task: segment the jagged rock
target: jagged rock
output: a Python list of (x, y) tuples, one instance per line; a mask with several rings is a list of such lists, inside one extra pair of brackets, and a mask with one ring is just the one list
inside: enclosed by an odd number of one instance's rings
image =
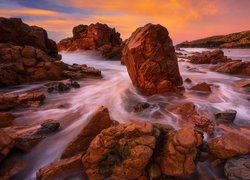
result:
[(213, 121), (204, 116), (200, 115), (197, 111), (195, 106), (192, 102), (188, 102), (186, 103), (180, 104), (170, 109), (173, 111), (173, 112), (181, 116), (181, 123), (182, 125), (193, 126), (196, 128), (208, 133), (210, 135), (212, 135), (214, 130), (214, 125)]
[(246, 156), (242, 156), (230, 159), (227, 161), (224, 168), (225, 174), (229, 180), (241, 180), (248, 179), (250, 176), (250, 155), (244, 155)]
[(231, 109), (227, 109), (227, 110), (219, 112), (215, 114), (216, 119), (220, 122), (225, 122), (230, 123), (234, 121), (236, 117), (237, 111)]
[(203, 82), (204, 83), (199, 83), (191, 87), (191, 90), (193, 90), (205, 93), (211, 93), (212, 91), (210, 87), (207, 83)]
[(84, 126), (77, 136), (70, 142), (64, 151), (62, 155), (62, 158), (67, 158), (76, 154), (80, 153), (84, 154), (87, 150), (92, 140), (104, 129), (111, 127), (114, 123), (110, 118), (108, 109), (106, 107), (102, 106), (100, 106), (89, 119), (88, 123)]
[(13, 121), (15, 118), (15, 117), (12, 113), (0, 112), (0, 128), (7, 127), (7, 126), (11, 126)]
[(147, 24), (143, 27), (137, 29), (125, 43), (123, 50), (122, 57), (123, 61), (127, 68), (130, 77), (133, 83), (138, 89), (141, 92), (146, 95), (151, 95), (159, 93), (177, 92), (177, 94), (180, 90), (178, 86), (182, 85), (182, 79), (180, 75), (175, 50), (166, 28), (160, 25)]
[(208, 142), (209, 149), (211, 154), (216, 157), (222, 159), (227, 159), (233, 157), (237, 155), (241, 155), (248, 154), (250, 153), (250, 140), (246, 137), (242, 135), (232, 132), (227, 132), (221, 136), (213, 139)]
[(152, 125), (153, 124), (140, 122), (136, 123), (122, 124), (104, 130), (98, 135), (95, 138), (91, 143), (88, 149), (86, 154), (83, 156), (82, 161), (87, 174), (90, 180), (95, 179), (104, 179), (108, 178), (115, 179), (135, 179), (141, 176), (144, 169), (147, 165), (153, 153), (153, 149), (155, 148), (156, 138), (155, 130)]
[(0, 162), (5, 158), (12, 149), (14, 146), (14, 142), (12, 138), (4, 131), (0, 129)]
[(195, 171), (195, 161), (197, 153), (197, 149), (202, 143), (202, 139), (201, 134), (197, 133), (193, 128), (183, 128), (176, 132), (174, 130), (173, 132), (168, 134), (167, 143), (163, 146), (163, 151), (160, 155), (160, 164), (162, 173), (169, 176), (182, 176), (190, 174)]
[(115, 58), (119, 59), (121, 56), (121, 52), (122, 48), (121, 47), (122, 41), (120, 37), (120, 35), (113, 27), (113, 29), (107, 26), (106, 24), (97, 23), (95, 24), (90, 24), (89, 26), (85, 25), (79, 25), (73, 28), (73, 37), (71, 38), (67, 38), (60, 41), (57, 46), (60, 52), (61, 51), (74, 51), (79, 49), (82, 50), (96, 50), (100, 51), (103, 56), (109, 59), (113, 59)]
[(45, 180), (62, 179), (67, 178), (71, 173), (82, 172), (83, 166), (81, 160), (82, 155), (80, 154), (73, 156), (65, 159), (59, 160), (48, 165), (40, 169), (39, 170), (36, 174), (38, 180)]

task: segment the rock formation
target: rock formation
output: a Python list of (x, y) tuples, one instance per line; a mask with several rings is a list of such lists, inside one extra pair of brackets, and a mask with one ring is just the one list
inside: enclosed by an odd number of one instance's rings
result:
[(60, 41), (57, 46), (59, 51), (66, 51), (87, 50), (96, 50), (100, 51), (103, 56), (109, 59), (118, 59), (121, 57), (122, 41), (120, 37), (120, 35), (113, 27), (113, 29), (107, 26), (106, 24), (96, 23), (97, 24), (83, 25), (79, 25), (73, 28), (73, 37), (71, 38), (67, 38)]
[(122, 55), (122, 59), (126, 66), (130, 77), (133, 83), (138, 89), (141, 92), (146, 95), (151, 95), (159, 93), (177, 92), (181, 90), (177, 87), (182, 85), (182, 79), (180, 75), (175, 50), (166, 28), (160, 25), (147, 24), (143, 27), (137, 29), (125, 43)]

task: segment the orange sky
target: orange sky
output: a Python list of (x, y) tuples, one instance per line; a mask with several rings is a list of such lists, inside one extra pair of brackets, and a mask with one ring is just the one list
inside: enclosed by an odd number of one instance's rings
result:
[(169, 31), (171, 37), (176, 44), (182, 41), (195, 39), (213, 35), (224, 34), (246, 30), (250, 30), (250, 0), (34, 0), (0, 0), (0, 16), (9, 17), (21, 17), (27, 23), (31, 25), (37, 25), (42, 27), (49, 31), (50, 38), (57, 40), (71, 35), (71, 31), (73, 27), (79, 24), (87, 24), (99, 22), (108, 24), (109, 26), (114, 27), (121, 33), (123, 39), (128, 38), (133, 31), (138, 27), (150, 22), (164, 25)]

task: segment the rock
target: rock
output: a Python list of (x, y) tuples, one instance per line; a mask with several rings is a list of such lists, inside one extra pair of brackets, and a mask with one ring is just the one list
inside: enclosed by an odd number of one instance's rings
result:
[(78, 155), (54, 162), (45, 167), (41, 168), (36, 174), (38, 180), (45, 180), (62, 179), (66, 178), (65, 179), (73, 172), (73, 173), (77, 172), (81, 172), (83, 168), (83, 166), (81, 162), (81, 158), (82, 156), (83, 155), (79, 154)]
[(14, 146), (14, 142), (12, 138), (4, 131), (0, 129), (0, 162), (5, 158), (12, 149)]
[[(1, 31), (0, 38), (0, 43), (10, 43), (14, 45), (23, 46), (32, 46), (38, 49), (40, 49), (47, 53), (51, 56), (54, 57), (58, 54), (56, 44), (55, 42), (48, 38), (47, 32), (43, 28), (35, 26), (27, 26), (29, 25), (23, 23), (21, 19), (17, 18), (5, 18), (1, 17), (0, 20), (0, 33)], [(30, 59), (30, 55), (34, 55), (30, 50), (28, 54), (24, 54), (29, 56)]]
[(250, 92), (250, 80), (246, 79), (247, 80), (240, 80), (233, 83), (233, 86), (238, 89), (242, 89), (248, 92)]
[(150, 107), (150, 104), (146, 102), (138, 102), (137, 104), (133, 106), (133, 112), (137, 112), (135, 113), (140, 112), (141, 112)]
[(158, 164), (151, 164), (149, 168), (149, 174), (148, 172), (150, 179), (159, 179), (161, 176), (161, 170)]
[(242, 156), (230, 159), (227, 161), (224, 168), (225, 174), (229, 180), (239, 180), (248, 179), (250, 176), (250, 155), (244, 155), (246, 156)]
[(60, 127), (60, 123), (53, 120), (47, 120), (49, 121), (41, 124), (41, 128), (38, 129), (36, 133), (36, 134), (40, 134), (45, 135), (43, 134), (48, 134), (56, 132), (59, 128)]
[(250, 62), (246, 61), (235, 60), (231, 61), (220, 64), (211, 70), (213, 70), (217, 72), (229, 74), (236, 75), (241, 75), (250, 76)]
[(8, 110), (13, 108), (17, 106), (18, 105), (17, 101), (18, 103), (18, 96), (15, 94), (0, 94), (0, 110)]
[(80, 88), (80, 84), (78, 82), (74, 81), (71, 83), (71, 86), (74, 88)]
[(107, 108), (103, 106), (100, 106), (89, 119), (88, 123), (84, 126), (77, 136), (70, 142), (64, 151), (62, 155), (62, 158), (66, 158), (74, 155), (80, 153), (84, 154), (87, 150), (91, 142), (102, 130), (110, 127), (114, 124), (112, 120), (110, 119), (109, 112)]
[(0, 112), (0, 128), (7, 127), (7, 126), (11, 126), (13, 121), (15, 118), (15, 116), (14, 115), (10, 113)]
[(117, 126), (114, 126), (104, 130), (98, 135), (94, 139), (91, 143), (88, 149), (86, 154), (83, 156), (82, 161), (83, 165), (90, 180), (95, 179), (104, 179), (108, 178), (115, 179), (135, 179), (141, 176), (144, 169), (147, 165), (153, 153), (153, 149), (155, 148), (156, 139), (155, 130), (151, 123), (138, 122), (138, 123), (121, 124)]
[(227, 110), (219, 112), (215, 114), (215, 118), (220, 122), (223, 122), (230, 123), (234, 121), (236, 117), (237, 111), (231, 109), (227, 109)]
[(21, 55), (25, 58), (30, 58), (31, 59), (36, 57), (36, 49), (34, 47), (30, 46), (25, 46), (21, 53), (23, 54)]
[(68, 91), (72, 88), (70, 87), (76, 88), (80, 88), (80, 86), (78, 82), (70, 80), (64, 80), (66, 81), (54, 82), (53, 82), (45, 84), (46, 88), (47, 86), (47, 91), (50, 93), (55, 92), (53, 91), (64, 92)]
[(197, 111), (195, 106), (192, 102), (189, 102), (185, 103), (179, 104), (176, 106), (171, 108), (170, 110), (177, 114), (181, 116), (181, 122), (182, 126), (193, 126), (197, 129), (204, 131), (202, 132), (206, 132), (210, 135), (212, 135), (214, 130), (214, 125), (213, 121), (204, 116), (200, 115)]
[[(18, 99), (18, 103), (20, 107), (32, 107), (34, 104), (38, 103), (38, 107), (39, 106), (42, 104), (46, 97), (45, 96), (43, 92), (39, 90), (32, 90), (34, 91), (30, 91), (25, 94), (19, 96)], [(36, 108), (36, 105), (35, 106)]]
[(160, 164), (162, 173), (169, 176), (182, 176), (190, 174), (195, 171), (195, 161), (197, 153), (197, 149), (202, 143), (202, 138), (200, 134), (196, 132), (193, 128), (183, 128), (176, 132), (173, 132), (168, 135), (168, 139), (163, 148), (163, 151), (160, 156)]
[[(33, 58), (32, 59), (24, 58), (23, 57), (22, 61), (25, 66), (32, 67), (36, 65), (37, 60)], [(31, 73), (32, 73), (32, 72), (31, 71)]]
[(187, 58), (190, 60), (190, 63), (197, 64), (215, 64), (229, 61), (231, 59), (228, 59), (225, 55), (224, 57), (224, 52), (221, 50), (216, 50), (212, 51), (205, 51), (201, 53), (198, 53)]
[(166, 28), (160, 25), (147, 24), (143, 27), (137, 29), (125, 43), (122, 54), (122, 58), (127, 68), (130, 77), (133, 83), (137, 88), (141, 92), (146, 95), (160, 94), (164, 93), (173, 92), (179, 92), (178, 86), (182, 85), (182, 79), (180, 75), (175, 50)]
[(187, 83), (192, 83), (192, 80), (188, 78), (187, 78), (183, 81)]
[(200, 91), (198, 92), (207, 93), (211, 93), (212, 91), (210, 87), (207, 83), (203, 82), (204, 83), (199, 83), (191, 87), (191, 90)]
[(70, 87), (62, 82), (59, 82), (57, 88), (59, 92), (62, 92), (67, 91), (71, 88)]
[(250, 140), (246, 137), (236, 133), (232, 132), (227, 132), (221, 136), (213, 139), (208, 142), (209, 149), (211, 154), (216, 157), (222, 159), (227, 159), (233, 157), (237, 155), (241, 155), (248, 154), (250, 153)]
[(79, 25), (73, 28), (73, 37), (71, 38), (64, 39), (59, 42), (57, 46), (59, 51), (65, 51), (85, 50), (96, 50), (100, 51), (103, 56), (110, 59), (119, 58), (120, 58), (121, 54), (121, 50), (122, 38), (121, 40), (120, 35), (113, 27), (113, 29), (107, 26), (106, 24), (97, 23), (95, 24), (90, 24), (89, 26), (85, 25)]

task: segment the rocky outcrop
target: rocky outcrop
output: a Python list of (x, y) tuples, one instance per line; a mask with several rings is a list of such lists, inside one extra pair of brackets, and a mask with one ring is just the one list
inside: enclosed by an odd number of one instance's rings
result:
[(204, 132), (206, 132), (210, 135), (212, 135), (214, 130), (214, 125), (213, 121), (206, 117), (201, 115), (197, 112), (196, 107), (192, 102), (188, 102), (186, 103), (180, 104), (174, 107), (170, 108), (171, 111), (181, 116), (180, 122), (182, 125), (183, 126), (190, 126), (190, 125)]
[(233, 157), (237, 155), (241, 155), (248, 154), (250, 153), (250, 143), (249, 138), (246, 137), (237, 133), (231, 132), (227, 132), (221, 136), (213, 139), (208, 142), (209, 149), (211, 154), (216, 157), (222, 159), (227, 159)]
[(151, 123), (137, 123), (135, 124), (123, 124), (103, 130), (91, 143), (86, 154), (83, 157), (82, 161), (87, 174), (90, 180), (93, 179), (103, 179), (107, 178), (122, 179), (135, 179), (142, 175), (142, 172), (147, 165), (153, 153), (153, 149), (155, 148), (156, 141), (156, 137), (154, 129)]
[(197, 154), (197, 149), (202, 143), (202, 138), (201, 134), (197, 133), (194, 129), (190, 128), (184, 128), (176, 132), (172, 132), (172, 133), (168, 135), (168, 139), (166, 144), (165, 144), (163, 148), (163, 152), (160, 157), (160, 162), (162, 173), (169, 176), (182, 176), (190, 174), (195, 171), (195, 162)]
[[(58, 55), (56, 44), (53, 40), (49, 39), (46, 30), (40, 27), (34, 26), (28, 26), (27, 24), (23, 23), (21, 19), (17, 18), (5, 18), (1, 17), (0, 20), (0, 43), (6, 43), (18, 46), (32, 46), (43, 51), (53, 58), (61, 58)], [(27, 51), (25, 52), (24, 50), (24, 56), (28, 55), (29, 57), (26, 58), (31, 58), (30, 56), (35, 54), (33, 54)]]
[(0, 129), (0, 162), (5, 158), (12, 149), (14, 146), (14, 140), (6, 133)]
[(133, 83), (142, 94), (148, 95), (159, 94), (172, 92), (178, 92), (181, 90), (177, 87), (182, 85), (182, 79), (180, 75), (175, 50), (166, 28), (160, 25), (147, 24), (143, 27), (137, 29), (125, 43), (122, 55), (122, 59), (126, 66), (130, 77)]
[(67, 158), (79, 153), (84, 154), (88, 148), (92, 140), (104, 129), (108, 128), (113, 125), (114, 125), (114, 122), (110, 119), (109, 112), (107, 108), (103, 106), (100, 106), (89, 119), (88, 123), (82, 129), (79, 133), (69, 144), (64, 151), (61, 158)]
[(234, 33), (226, 35), (214, 36), (201, 39), (192, 41), (188, 41), (178, 44), (177, 47), (194, 47), (213, 48), (249, 48), (250, 46), (250, 31), (244, 31), (242, 32)]
[(100, 51), (103, 56), (109, 59), (119, 59), (121, 56), (122, 45), (122, 41), (120, 37), (120, 35), (113, 27), (113, 29), (107, 26), (106, 24), (96, 23), (97, 24), (83, 25), (79, 25), (73, 28), (73, 36), (74, 37), (61, 40), (57, 45), (59, 51), (66, 51), (87, 50), (95, 50)]
[(250, 176), (250, 155), (244, 155), (246, 156), (242, 156), (230, 159), (227, 161), (224, 168), (225, 174), (229, 180), (239, 180), (248, 179)]
[(73, 65), (69, 65), (50, 57), (43, 51), (39, 49), (35, 49), (34, 47), (30, 46), (20, 47), (22, 46), (15, 46), (8, 44), (0, 44), (0, 87), (5, 87), (10, 85), (14, 85), (22, 83), (26, 83), (38, 81), (53, 80), (60, 80), (68, 78), (75, 79), (79, 79), (88, 76), (101, 77), (101, 72), (91, 67), (87, 67), (87, 65), (79, 65), (75, 64)]
[(230, 60), (232, 59), (228, 59), (225, 55), (224, 57), (224, 52), (221, 50), (215, 50), (213, 51), (205, 51), (201, 53), (197, 53), (194, 55), (188, 57), (188, 58), (190, 61), (190, 63), (195, 64), (215, 64), (229, 61)]
[(211, 69), (217, 72), (229, 74), (234, 75), (241, 75), (250, 76), (250, 62), (246, 61), (236, 60), (231, 60), (233, 61), (229, 61), (221, 64)]

